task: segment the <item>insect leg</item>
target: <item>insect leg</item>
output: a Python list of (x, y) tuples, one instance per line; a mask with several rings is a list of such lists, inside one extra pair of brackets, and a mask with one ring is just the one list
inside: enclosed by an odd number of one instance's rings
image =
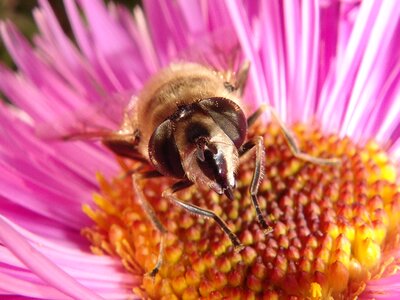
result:
[(264, 147), (264, 142), (262, 136), (258, 136), (244, 143), (239, 150), (240, 157), (249, 151), (254, 149), (256, 154), (255, 163), (255, 167), (251, 183), (250, 190), (250, 194), (252, 201), (254, 207), (256, 211), (257, 219), (265, 235), (269, 233), (273, 230), (266, 222), (261, 211), (258, 200), (258, 190), (264, 174), (264, 169), (265, 165), (264, 158), (265, 160)]
[(315, 157), (301, 151), (297, 144), (296, 139), (280, 118), (274, 108), (266, 104), (262, 104), (259, 109), (250, 116), (247, 121), (249, 127), (254, 124), (254, 123), (258, 118), (263, 113), (267, 110), (269, 111), (278, 124), (288, 144), (290, 149), (294, 156), (298, 158), (312, 163), (324, 165), (335, 165), (340, 164), (341, 160), (337, 158), (323, 158)]
[(177, 183), (168, 189), (164, 191), (162, 195), (170, 201), (184, 209), (193, 214), (208, 218), (212, 218), (221, 228), (227, 235), (231, 241), (236, 251), (240, 251), (245, 247), (241, 243), (238, 237), (231, 231), (226, 223), (217, 215), (212, 211), (208, 210), (192, 204), (180, 200), (173, 194), (176, 192), (192, 185), (193, 183), (189, 181), (185, 180)]
[(235, 87), (238, 91), (240, 96), (242, 96), (244, 92), (244, 88), (245, 89), (248, 77), (250, 65), (250, 63), (249, 61), (245, 61), (240, 68), (237, 75), (237, 79), (235, 85)]
[(108, 148), (116, 154), (123, 157), (147, 163), (147, 161), (138, 151), (137, 147), (140, 141), (140, 137), (138, 131), (133, 134), (125, 134), (117, 132), (112, 132), (114, 133), (109, 134), (102, 139), (102, 143)]
[(139, 186), (138, 181), (142, 179), (155, 177), (159, 177), (159, 173), (156, 171), (151, 171), (141, 174), (132, 174), (132, 181), (133, 189), (137, 195), (137, 199), (143, 210), (155, 228), (155, 229), (159, 231), (161, 235), (159, 250), (159, 252), (156, 264), (152, 271), (148, 272), (146, 275), (154, 278), (158, 272), (163, 262), (164, 252), (165, 236), (166, 238), (167, 231), (158, 218), (153, 208), (147, 200), (142, 190)]

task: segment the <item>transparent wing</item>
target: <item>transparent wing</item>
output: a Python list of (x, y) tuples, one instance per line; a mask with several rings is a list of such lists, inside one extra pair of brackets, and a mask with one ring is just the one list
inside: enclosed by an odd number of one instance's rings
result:
[[(125, 91), (121, 93), (110, 93), (97, 86), (98, 94), (95, 99), (78, 104), (64, 113), (55, 116), (51, 119), (36, 126), (36, 131), (38, 136), (45, 139), (73, 139), (102, 138), (110, 133), (118, 131), (122, 123), (126, 123), (124, 116), (129, 113), (132, 106), (139, 91)], [(237, 74), (242, 66), (244, 61), (243, 55), (235, 33), (229, 28), (224, 28), (205, 35), (196, 37), (187, 48), (181, 51), (171, 62), (193, 62), (208, 66), (218, 72), (224, 77), (225, 81), (233, 86), (237, 86)]]
[(235, 33), (231, 28), (223, 28), (211, 33), (207, 33), (206, 35), (197, 37), (192, 41), (188, 47), (178, 54), (176, 58), (177, 61), (193, 62), (208, 66), (220, 73), (224, 77), (227, 82), (234, 84), (236, 80), (236, 76), (245, 61), (239, 42)]
[(125, 93), (110, 94), (102, 93), (96, 100), (89, 104), (86, 101), (82, 104), (77, 104), (71, 109), (59, 115), (55, 115), (50, 119), (36, 125), (36, 133), (40, 138), (53, 140), (60, 139), (66, 140), (102, 138), (108, 135), (112, 132), (118, 131), (123, 121), (124, 115), (131, 102), (135, 101), (135, 97), (132, 96), (132, 92), (123, 92)]

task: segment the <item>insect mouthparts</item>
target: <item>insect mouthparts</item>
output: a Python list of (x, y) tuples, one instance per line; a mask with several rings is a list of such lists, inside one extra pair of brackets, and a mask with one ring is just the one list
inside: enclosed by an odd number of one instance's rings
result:
[(205, 152), (208, 151), (214, 155), (217, 154), (218, 150), (215, 146), (214, 144), (210, 143), (210, 138), (205, 136), (201, 136), (197, 138), (196, 138), (195, 142), (197, 149), (197, 158), (202, 162), (206, 161)]
[(197, 138), (195, 142), (196, 143), (197, 151), (197, 158), (202, 162), (206, 161), (205, 160), (205, 155), (204, 153), (208, 144), (209, 140), (209, 139), (203, 136), (202, 136), (198, 138)]
[(228, 199), (232, 201), (234, 200), (234, 196), (233, 193), (232, 188), (228, 187), (224, 189), (224, 193), (227, 197)]

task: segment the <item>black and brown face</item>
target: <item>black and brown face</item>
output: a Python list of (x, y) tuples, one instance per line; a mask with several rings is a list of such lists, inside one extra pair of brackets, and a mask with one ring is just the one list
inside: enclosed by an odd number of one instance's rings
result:
[(235, 187), (235, 174), (238, 164), (238, 151), (231, 139), (214, 122), (211, 117), (201, 114), (195, 114), (188, 123), (178, 124), (175, 136), (180, 153), (183, 168), (188, 179), (198, 184), (207, 186), (219, 194), (225, 193), (229, 198), (232, 198), (232, 191)]
[(235, 186), (235, 172), (239, 164), (238, 149), (244, 141), (247, 130), (246, 118), (240, 108), (230, 100), (222, 98), (203, 99), (187, 107), (183, 107), (176, 116), (165, 121), (157, 128), (150, 141), (149, 151), (151, 162), (161, 173), (175, 177), (186, 177), (191, 181), (199, 185), (207, 186), (219, 194), (225, 193), (228, 198), (232, 199)]

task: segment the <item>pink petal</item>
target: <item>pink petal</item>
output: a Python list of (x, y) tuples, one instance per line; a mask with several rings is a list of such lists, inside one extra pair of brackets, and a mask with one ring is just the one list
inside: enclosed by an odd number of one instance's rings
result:
[(41, 254), (32, 248), (21, 235), (16, 232), (4, 218), (0, 217), (0, 238), (5, 245), (28, 267), (41, 278), (45, 281), (49, 283), (60, 291), (74, 298), (97, 299), (101, 299), (100, 297), (84, 287)]

